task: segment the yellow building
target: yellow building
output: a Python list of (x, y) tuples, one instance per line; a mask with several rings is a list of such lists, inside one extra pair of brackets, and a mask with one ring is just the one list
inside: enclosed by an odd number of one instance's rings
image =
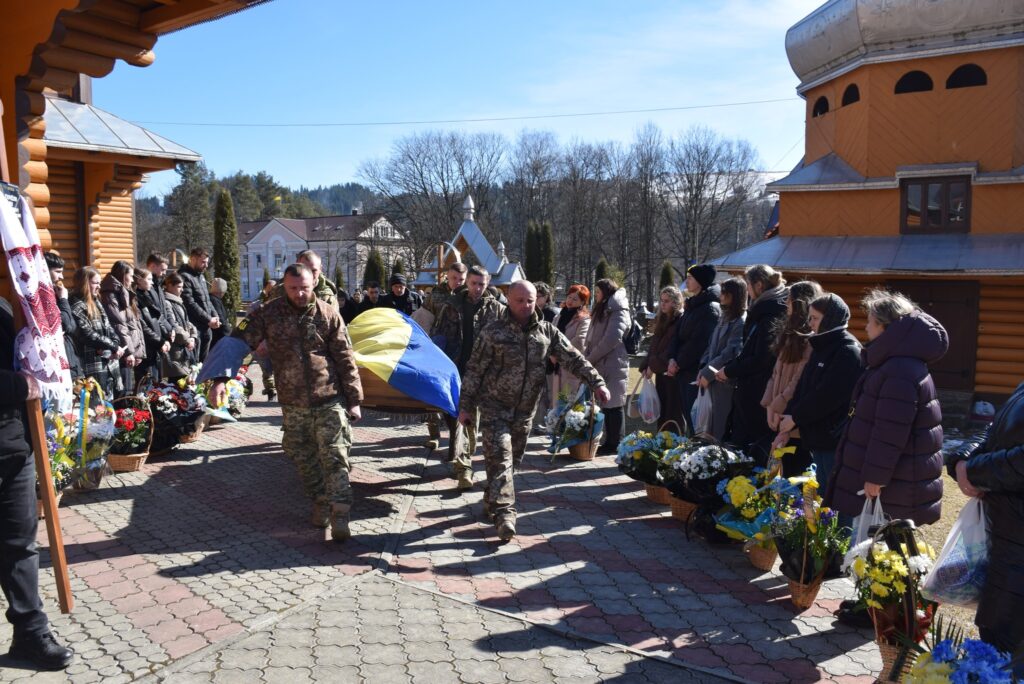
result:
[(887, 0), (831, 0), (790, 29), (785, 43), (790, 62), (801, 81), (797, 91), (806, 99), (805, 153), (798, 167), (768, 188), (779, 193), (779, 236), (725, 256), (718, 263), (729, 270), (764, 262), (782, 270), (788, 279), (812, 278), (846, 299), (855, 315), (850, 328), (863, 337), (864, 320), (856, 303), (867, 288), (881, 286), (902, 291), (936, 316), (949, 329), (950, 353), (931, 370), (940, 389), (997, 397), (1009, 394), (1024, 377), (1024, 5), (996, 0)]

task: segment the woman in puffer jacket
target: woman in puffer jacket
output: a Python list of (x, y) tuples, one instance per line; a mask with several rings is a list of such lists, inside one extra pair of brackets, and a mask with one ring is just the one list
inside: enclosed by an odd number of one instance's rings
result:
[(746, 317), (747, 299), (747, 291), (746, 282), (741, 278), (733, 278), (721, 283), (720, 303), (722, 315), (709, 341), (708, 347), (701, 359), (702, 368), (698, 377), (698, 383), (701, 390), (710, 392), (712, 403), (711, 434), (715, 439), (720, 441), (724, 438), (732, 411), (732, 405), (734, 385), (731, 381), (718, 381), (716, 377), (718, 370), (737, 357), (743, 344), (743, 330)]
[(165, 316), (174, 330), (170, 348), (164, 361), (163, 374), (172, 382), (189, 374), (197, 359), (196, 351), (199, 338), (199, 332), (195, 325), (190, 321), (182, 298), (183, 280), (177, 273), (173, 273), (164, 278), (165, 300)]
[(859, 516), (867, 498), (880, 497), (883, 510), (891, 519), (912, 519), (918, 526), (935, 522), (940, 518), (942, 493), (942, 454), (943, 435), (941, 410), (928, 365), (942, 358), (949, 348), (948, 334), (941, 324), (901, 294), (874, 290), (864, 298), (862, 305), (867, 313), (868, 346), (863, 350), (865, 368), (854, 389), (852, 414), (837, 448), (836, 464), (825, 493), (825, 503), (845, 515)]
[[(985, 433), (965, 444), (948, 462), (949, 474), (954, 477), (963, 493), (970, 497), (982, 497), (990, 528), (989, 566), (975, 618), (981, 638), (1005, 652), (1014, 653), (1024, 642), (1024, 548), (1024, 383), (1022, 383), (995, 416), (993, 422)], [(1024, 678), (1024, 663), (1015, 670), (1017, 678)]]
[(107, 276), (102, 279), (100, 289), (100, 299), (104, 309), (119, 338), (121, 345), (126, 347), (125, 355), (120, 359), (120, 367), (123, 389), (117, 396), (123, 396), (131, 393), (135, 386), (134, 368), (142, 364), (146, 357), (145, 340), (132, 286), (134, 277), (134, 266), (126, 261), (120, 260), (115, 262)]

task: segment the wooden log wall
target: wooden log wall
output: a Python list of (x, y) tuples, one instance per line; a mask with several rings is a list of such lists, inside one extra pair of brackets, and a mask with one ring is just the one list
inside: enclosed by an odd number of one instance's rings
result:
[(97, 204), (89, 208), (89, 229), (92, 265), (104, 273), (108, 271), (116, 260), (123, 260), (136, 263), (132, 191), (141, 186), (142, 171), (136, 168), (118, 166), (113, 179), (107, 182), (103, 191), (97, 197)]
[[(990, 278), (980, 278), (979, 320), (974, 392), (981, 394), (1007, 396), (1024, 380), (1024, 278)], [(866, 317), (860, 306), (860, 301), (868, 289), (885, 285), (885, 277), (841, 275), (803, 274), (784, 274), (790, 283), (803, 279), (813, 279), (820, 283), (825, 290), (840, 295), (851, 309), (850, 331), (864, 344), (867, 340), (865, 329)]]
[(81, 254), (82, 234), (82, 198), (80, 170), (75, 162), (65, 161), (52, 161), (48, 164), (49, 170), (48, 185), (50, 192), (50, 228), (51, 248), (59, 252), (66, 263), (66, 278), (69, 283), (74, 270), (84, 265), (85, 255)]

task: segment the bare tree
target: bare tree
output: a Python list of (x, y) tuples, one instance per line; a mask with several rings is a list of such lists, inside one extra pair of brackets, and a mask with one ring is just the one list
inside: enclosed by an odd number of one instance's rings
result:
[(552, 132), (523, 130), (510, 150), (503, 192), (506, 210), (499, 223), (504, 229), (502, 236), (514, 255), (523, 256), (525, 248), (526, 225), (531, 221), (540, 224), (553, 219), (560, 155), (560, 150), (555, 136)]
[(750, 203), (759, 197), (763, 183), (762, 174), (755, 170), (758, 164), (757, 152), (745, 140), (727, 140), (705, 127), (693, 127), (677, 139), (671, 141), (668, 157), (669, 172), (667, 185), (669, 202), (666, 213), (672, 226), (669, 237), (687, 265), (704, 261), (727, 248), (737, 247), (728, 240), (735, 235), (744, 216), (751, 213)]

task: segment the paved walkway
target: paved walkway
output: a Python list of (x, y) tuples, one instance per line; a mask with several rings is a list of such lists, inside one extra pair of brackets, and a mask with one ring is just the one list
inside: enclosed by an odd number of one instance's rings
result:
[[(881, 664), (870, 633), (837, 625), (829, 613), (852, 588), (844, 579), (826, 583), (815, 606), (800, 614), (791, 607), (784, 577), (754, 570), (739, 551), (687, 540), (678, 522), (644, 498), (641, 485), (619, 475), (608, 458), (582, 464), (560, 457), (550, 464), (537, 440), (518, 478), (521, 535), (504, 546), (480, 519), (480, 489), (460, 495), (440, 461), (422, 450), (424, 427), (372, 416), (355, 428), (353, 540), (343, 545), (324, 542), (325, 532), (308, 526), (308, 510), (293, 467), (280, 450), (280, 412), (276, 405), (255, 401), (239, 424), (210, 429), (198, 442), (145, 465), (142, 472), (109, 477), (99, 491), (67, 494), (60, 511), (77, 607), (69, 617), (57, 614), (53, 578), (46, 569), (42, 587), (56, 630), (80, 655), (65, 675), (37, 675), (0, 655), (0, 681), (120, 682), (141, 679), (180, 681), (484, 681), (641, 681), (870, 682)], [(3, 624), (0, 643), (10, 638)]]

